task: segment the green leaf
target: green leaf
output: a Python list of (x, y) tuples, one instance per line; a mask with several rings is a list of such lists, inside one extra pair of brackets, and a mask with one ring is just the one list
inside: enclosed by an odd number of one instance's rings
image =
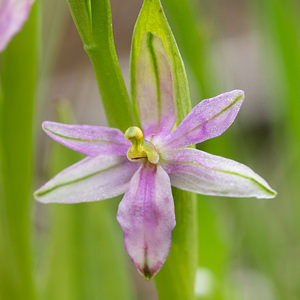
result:
[(3, 179), (3, 188), (0, 203), (0, 221), (1, 239), (0, 262), (1, 266), (0, 283), (0, 299), (35, 299), (35, 292), (32, 271), (32, 252), (31, 238), (32, 198), (31, 194), (33, 146), (33, 117), (37, 79), (38, 45), (38, 39), (37, 24), (38, 16), (37, 3), (32, 8), (29, 18), (22, 30), (14, 38), (3, 53), (1, 59), (1, 90), (2, 104), (0, 120), (1, 168)]
[(160, 300), (178, 299), (185, 299), (190, 300), (194, 299), (194, 292), (195, 274), (197, 266), (197, 214), (196, 199), (195, 195), (172, 187), (172, 191), (175, 205), (176, 226), (172, 234), (172, 241), (170, 253), (164, 265), (159, 273), (155, 276), (155, 282)]

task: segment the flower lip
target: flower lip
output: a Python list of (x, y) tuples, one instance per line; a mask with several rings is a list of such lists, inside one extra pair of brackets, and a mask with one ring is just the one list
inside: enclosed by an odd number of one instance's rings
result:
[(144, 136), (142, 130), (139, 128), (134, 126), (127, 129), (124, 135), (126, 139), (132, 143), (132, 145), (129, 149), (127, 153), (127, 157), (130, 161), (134, 161), (134, 162), (146, 159), (151, 163), (156, 165), (159, 161), (159, 155), (155, 147), (150, 141), (144, 140)]

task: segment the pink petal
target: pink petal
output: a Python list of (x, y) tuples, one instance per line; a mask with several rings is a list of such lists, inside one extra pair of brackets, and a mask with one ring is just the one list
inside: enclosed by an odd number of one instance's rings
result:
[(129, 162), (126, 157), (120, 156), (104, 156), (100, 155), (95, 157), (88, 157), (64, 170), (35, 192), (35, 199), (44, 203), (71, 203), (88, 202), (102, 200), (114, 197), (125, 192), (132, 176), (138, 167), (138, 164)]
[(161, 39), (152, 33), (148, 33), (143, 38), (136, 68), (136, 96), (138, 103), (139, 114), (142, 127), (145, 137), (149, 139), (151, 136), (158, 135), (164, 136), (170, 133), (176, 121), (176, 113), (173, 94), (173, 88), (171, 68), (167, 54)]
[(244, 97), (244, 92), (240, 90), (234, 90), (206, 100), (204, 100), (197, 105), (192, 110), (173, 132), (162, 141), (162, 146), (169, 149), (173, 149), (187, 146), (199, 143), (209, 139), (220, 135), (228, 129), (235, 119), (243, 101)]
[(0, 51), (2, 51), (17, 32), (19, 32), (28, 17), (33, 0), (0, 0)]
[(266, 181), (246, 166), (232, 160), (217, 156), (193, 149), (177, 149), (176, 151), (163, 154), (162, 161), (162, 166), (170, 176), (172, 185), (181, 189), (202, 194), (233, 197), (245, 197), (268, 198), (273, 198), (277, 193), (270, 187)]
[(54, 140), (71, 149), (89, 156), (96, 156), (100, 154), (105, 155), (125, 155), (132, 144), (126, 140), (123, 133), (120, 130), (106, 127), (102, 127), (86, 125), (70, 125), (52, 122), (43, 122), (43, 128), (48, 135)]
[(138, 269), (145, 277), (149, 279), (158, 272), (164, 263), (168, 255), (171, 243), (171, 233), (175, 226), (175, 218), (174, 207), (171, 189), (170, 180), (166, 172), (159, 166), (145, 164), (135, 173), (130, 182), (129, 188), (119, 206), (117, 218), (122, 228), (124, 235), (124, 242), (126, 250)]

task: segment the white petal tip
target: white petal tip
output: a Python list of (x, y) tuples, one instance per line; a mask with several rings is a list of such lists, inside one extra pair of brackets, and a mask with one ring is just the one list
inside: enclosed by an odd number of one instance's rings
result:
[(274, 190), (273, 189), (269, 189), (267, 190), (262, 194), (258, 196), (257, 197), (257, 198), (262, 199), (271, 199), (276, 197), (278, 193)]
[(45, 131), (49, 130), (49, 126), (50, 128), (51, 126), (54, 122), (48, 121), (44, 121), (42, 124), (42, 129)]
[(45, 204), (50, 203), (46, 201), (43, 198), (43, 196), (47, 191), (41, 188), (37, 190), (36, 190), (33, 195), (35, 200), (38, 202)]
[(245, 92), (243, 90), (238, 89), (231, 91), (234, 92), (238, 93), (243, 96), (245, 95)]
[(242, 90), (237, 90), (239, 89), (235, 90), (234, 90), (231, 92), (229, 93), (233, 93), (235, 96), (234, 95), (235, 101), (243, 101), (245, 97), (245, 92)]

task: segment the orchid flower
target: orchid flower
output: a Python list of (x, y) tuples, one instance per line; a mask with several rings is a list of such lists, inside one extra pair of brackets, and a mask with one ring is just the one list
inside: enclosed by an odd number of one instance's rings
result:
[(43, 123), (43, 129), (51, 138), (65, 146), (86, 155), (86, 158), (64, 170), (35, 192), (36, 200), (45, 203), (76, 203), (102, 200), (125, 194), (118, 208), (117, 219), (123, 231), (125, 248), (137, 268), (146, 278), (150, 278), (160, 270), (168, 255), (171, 244), (171, 234), (176, 224), (171, 186), (192, 192), (208, 195), (238, 197), (272, 198), (276, 193), (267, 182), (245, 165), (189, 147), (190, 146), (218, 136), (228, 129), (235, 119), (244, 99), (244, 92), (240, 90), (231, 91), (203, 101), (196, 105), (180, 124), (176, 128), (176, 108), (173, 95), (172, 74), (168, 56), (161, 39), (150, 33), (143, 38), (136, 69), (138, 109), (141, 128), (135, 126), (128, 128), (124, 135), (119, 129), (85, 125), (67, 125), (48, 121)]
[(0, 0), (0, 51), (4, 50), (4, 49), (16, 33), (19, 32), (27, 19), (30, 11), (31, 6), (35, 0)]

